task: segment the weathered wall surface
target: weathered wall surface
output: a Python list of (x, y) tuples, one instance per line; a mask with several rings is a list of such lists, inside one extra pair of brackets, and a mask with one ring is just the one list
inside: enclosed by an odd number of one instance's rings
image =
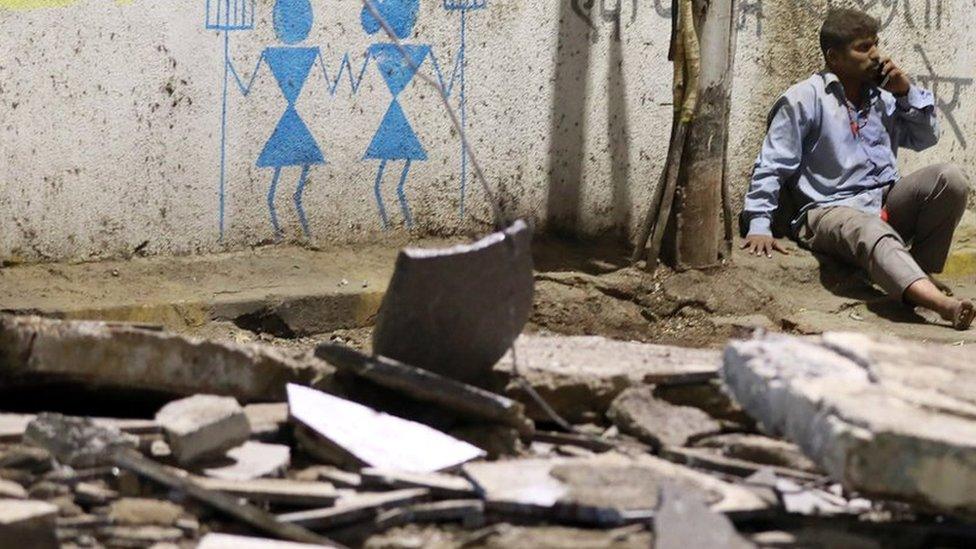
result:
[[(362, 17), (359, 0), (311, 0), (308, 32), (302, 0), (283, 0), (276, 19), (273, 0), (205, 0), (111, 2), (106, 0), (0, 0), (0, 260), (88, 259), (133, 253), (192, 253), (242, 247), (276, 240), (275, 221), (283, 239), (312, 242), (369, 240), (406, 231), (441, 234), (485, 230), (491, 218), (485, 196), (462, 161), (461, 146), (433, 90), (403, 67), (382, 33)], [(670, 24), (666, 0), (565, 0), (546, 2), (515, 0), (376, 0), (405, 37), (424, 75), (444, 81), (481, 158), (486, 173), (508, 209), (533, 218), (540, 225), (588, 234), (633, 231), (663, 164), (670, 124), (671, 69), (665, 58)], [(906, 170), (937, 159), (974, 166), (968, 131), (976, 122), (972, 70), (966, 60), (976, 34), (967, 30), (975, 16), (967, 6), (945, 0), (858, 1), (885, 21), (884, 46), (913, 74), (938, 92), (944, 137), (936, 150), (903, 158)], [(764, 129), (766, 110), (783, 88), (819, 68), (815, 35), (826, 0), (739, 0), (739, 39), (730, 167), (740, 196)], [(274, 186), (274, 219), (267, 199)]]

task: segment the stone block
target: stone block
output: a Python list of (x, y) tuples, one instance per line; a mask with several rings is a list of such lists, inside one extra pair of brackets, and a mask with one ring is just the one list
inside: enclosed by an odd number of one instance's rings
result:
[(197, 395), (169, 403), (156, 414), (156, 420), (163, 429), (174, 458), (181, 464), (189, 464), (201, 459), (221, 456), (227, 451), (246, 442), (250, 435), (250, 427), (247, 417), (242, 408), (234, 398), (211, 395)]
[(138, 439), (131, 435), (124, 434), (115, 427), (107, 425), (98, 425), (90, 419), (64, 416), (60, 414), (42, 413), (29, 423), (24, 434), (24, 441), (47, 450), (58, 462), (77, 468), (93, 467), (112, 464), (112, 453), (120, 449), (137, 447)]
[(686, 446), (692, 438), (720, 432), (721, 424), (704, 412), (696, 408), (674, 405), (662, 400), (655, 398), (653, 386), (628, 388), (612, 403), (607, 415), (622, 432), (633, 436), (645, 443), (657, 448), (664, 446)]
[(54, 505), (42, 501), (28, 500), (0, 499), (0, 547), (42, 549), (55, 549), (59, 547), (55, 530), (55, 524), (58, 508)]

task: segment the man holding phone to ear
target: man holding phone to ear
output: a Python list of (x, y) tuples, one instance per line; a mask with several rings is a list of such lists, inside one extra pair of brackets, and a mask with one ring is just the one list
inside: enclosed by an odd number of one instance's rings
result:
[(968, 330), (976, 313), (973, 302), (952, 298), (950, 290), (930, 275), (943, 270), (954, 231), (964, 213), (969, 186), (961, 170), (950, 164), (936, 164), (902, 178), (897, 169), (897, 152), (900, 146), (920, 152), (939, 141), (933, 94), (915, 85), (892, 60), (882, 55), (878, 48), (879, 21), (860, 10), (832, 9), (827, 15), (819, 36), (826, 69), (791, 87), (775, 104), (768, 118), (767, 135), (755, 167), (744, 210), (749, 232), (742, 247), (755, 254), (771, 257), (774, 251), (788, 253), (772, 235), (771, 221), (784, 192), (800, 207), (790, 224), (792, 234), (802, 246), (863, 267), (874, 281), (892, 296), (912, 305), (933, 310), (957, 329)]

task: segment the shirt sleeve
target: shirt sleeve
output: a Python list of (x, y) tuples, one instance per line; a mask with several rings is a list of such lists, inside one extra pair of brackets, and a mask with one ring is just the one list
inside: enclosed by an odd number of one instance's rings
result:
[(798, 97), (788, 93), (777, 102), (772, 111), (766, 137), (754, 167), (750, 188), (745, 198), (744, 210), (750, 220), (749, 235), (772, 235), (771, 226), (773, 214), (778, 205), (781, 185), (795, 174), (801, 164), (803, 139), (810, 126), (810, 115), (813, 106), (810, 101), (804, 102), (802, 97)]
[(938, 141), (939, 127), (935, 109), (935, 99), (932, 92), (913, 84), (906, 95), (896, 98), (895, 121), (898, 134), (897, 145), (916, 151), (920, 151), (935, 145)]

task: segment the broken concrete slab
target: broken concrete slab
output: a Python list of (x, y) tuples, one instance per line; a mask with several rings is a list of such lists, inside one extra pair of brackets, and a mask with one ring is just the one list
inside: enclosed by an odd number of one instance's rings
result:
[(496, 232), (474, 243), (443, 249), (405, 249), (399, 254), (394, 272), (381, 305), (373, 335), (373, 349), (375, 353), (467, 383), (483, 386), (493, 366), (506, 352), (525, 324), (531, 311), (534, 282), (531, 249), (531, 229), (520, 219), (502, 232)]
[(282, 399), (287, 382), (311, 383), (317, 376), (331, 374), (331, 368), (317, 360), (298, 360), (270, 347), (203, 340), (170, 333), (90, 321), (65, 321), (36, 317), (20, 317), (0, 314), (0, 379), (9, 384), (30, 383), (34, 380), (77, 382), (130, 389), (144, 389), (182, 395), (206, 393), (234, 396), (244, 400)]
[(295, 480), (308, 481), (322, 481), (329, 482), (339, 488), (344, 488), (359, 489), (362, 483), (361, 475), (347, 471), (335, 467), (323, 465), (314, 465), (296, 472), (292, 475)]
[(427, 499), (430, 495), (429, 490), (417, 488), (378, 493), (367, 493), (351, 495), (343, 498), (332, 507), (282, 514), (276, 518), (283, 523), (292, 524), (315, 530), (324, 530), (357, 522), (375, 517), (379, 512), (396, 507), (400, 507), (421, 502)]
[(676, 483), (689, 490), (698, 491), (714, 510), (720, 512), (741, 512), (761, 510), (767, 507), (766, 503), (747, 489), (721, 481), (699, 472), (646, 455), (630, 457), (615, 453), (608, 453), (588, 458), (572, 458), (524, 459), (490, 463), (486, 462), (466, 464), (463, 471), (475, 484), (485, 500), (489, 511), (526, 515), (542, 519), (582, 523), (603, 527), (646, 521), (651, 517), (658, 504), (658, 489), (664, 482)]
[(660, 504), (654, 516), (654, 549), (686, 549), (700, 547), (706, 547), (732, 549), (749, 549), (756, 546), (740, 536), (728, 518), (711, 510), (696, 492), (666, 483), (661, 489), (659, 497)]
[[(602, 416), (616, 397), (627, 387), (651, 384), (676, 384), (702, 382), (717, 376), (721, 363), (720, 352), (703, 349), (692, 349), (612, 340), (593, 336), (522, 336), (515, 342), (519, 371), (546, 402), (568, 421), (579, 422), (590, 416)], [(549, 420), (547, 416), (535, 406), (517, 383), (510, 383), (506, 393), (527, 404), (530, 417), (537, 420)], [(512, 356), (510, 352), (495, 366), (495, 370), (507, 376), (513, 373)]]
[(315, 355), (331, 364), (341, 371), (347, 371), (387, 388), (395, 390), (417, 400), (433, 403), (464, 416), (486, 422), (496, 422), (513, 427), (529, 437), (535, 429), (533, 423), (525, 417), (523, 404), (496, 394), (384, 356), (369, 356), (345, 346), (327, 343), (316, 347)]
[(169, 403), (159, 410), (155, 418), (164, 431), (173, 456), (180, 464), (189, 464), (202, 459), (220, 456), (230, 449), (239, 446), (248, 440), (251, 432), (247, 417), (239, 404), (234, 398), (200, 394)]
[(440, 471), (485, 455), (484, 451), (472, 445), (458, 440), (425, 425), (375, 411), (362, 405), (305, 387), (289, 384), (288, 389), (290, 416), (333, 444), (341, 448), (363, 464), (373, 467), (423, 473)]
[(468, 499), (450, 500), (429, 503), (423, 503), (382, 512), (377, 517), (372, 526), (377, 530), (383, 530), (407, 524), (439, 522), (460, 522), (464, 528), (475, 528), (481, 526), (484, 522), (484, 503), (480, 500)]
[(976, 383), (971, 349), (959, 347), (944, 347), (855, 334), (828, 334), (807, 340), (772, 334), (751, 341), (733, 342), (726, 349), (722, 376), (738, 401), (771, 434), (784, 436), (800, 445), (804, 453), (844, 487), (854, 492), (922, 504), (944, 512), (976, 515), (976, 422), (976, 399), (972, 390)]
[(721, 431), (721, 424), (704, 412), (696, 408), (674, 405), (654, 397), (654, 386), (631, 387), (619, 395), (612, 403), (607, 413), (608, 418), (619, 428), (620, 432), (631, 435), (655, 448), (686, 446), (692, 439)]
[(9, 469), (20, 469), (28, 471), (35, 474), (40, 474), (49, 471), (52, 467), (52, 457), (48, 451), (42, 448), (19, 444), (0, 447), (0, 468)]
[(288, 406), (286, 402), (279, 403), (264, 403), (250, 404), (243, 407), (251, 428), (251, 438), (266, 442), (277, 441), (281, 436), (281, 432), (288, 422)]
[(793, 443), (756, 434), (744, 433), (727, 433), (707, 437), (695, 442), (694, 447), (719, 449), (727, 457), (753, 462), (762, 465), (768, 465), (792, 469), (810, 473), (816, 473), (820, 471), (813, 462), (803, 454), (801, 449)]
[(249, 441), (242, 445), (232, 449), (227, 452), (219, 465), (208, 466), (203, 470), (203, 474), (208, 477), (229, 480), (250, 480), (265, 477), (278, 477), (283, 476), (291, 461), (291, 450), (288, 446)]
[(58, 508), (54, 505), (42, 501), (30, 500), (0, 499), (0, 547), (43, 549), (55, 549), (59, 547), (55, 530)]
[(321, 546), (317, 545), (243, 536), (226, 534), (210, 533), (203, 537), (197, 547), (197, 549), (313, 549)]
[(363, 485), (367, 487), (379, 487), (388, 489), (407, 488), (424, 488), (429, 489), (432, 495), (451, 498), (462, 498), (474, 496), (475, 491), (471, 482), (459, 476), (437, 473), (410, 473), (399, 471), (368, 468), (360, 472)]
[(308, 482), (285, 479), (272, 479), (232, 480), (198, 477), (194, 477), (195, 482), (205, 489), (217, 491), (243, 498), (253, 502), (264, 503), (272, 503), (296, 506), (318, 506), (331, 505), (341, 496), (332, 484), (324, 482)]
[(813, 473), (771, 465), (766, 465), (722, 455), (719, 450), (710, 448), (672, 448), (663, 448), (659, 456), (670, 461), (699, 469), (730, 475), (742, 477), (747, 477), (762, 470), (768, 470), (782, 477), (792, 478), (807, 482), (818, 482), (824, 480), (824, 476), (819, 473)]
[(23, 437), (25, 442), (46, 449), (58, 462), (76, 468), (93, 467), (112, 464), (112, 452), (125, 448), (136, 448), (139, 439), (131, 435), (125, 434), (113, 427), (96, 425), (92, 420), (85, 418), (68, 417), (60, 414), (42, 413), (29, 423)]

